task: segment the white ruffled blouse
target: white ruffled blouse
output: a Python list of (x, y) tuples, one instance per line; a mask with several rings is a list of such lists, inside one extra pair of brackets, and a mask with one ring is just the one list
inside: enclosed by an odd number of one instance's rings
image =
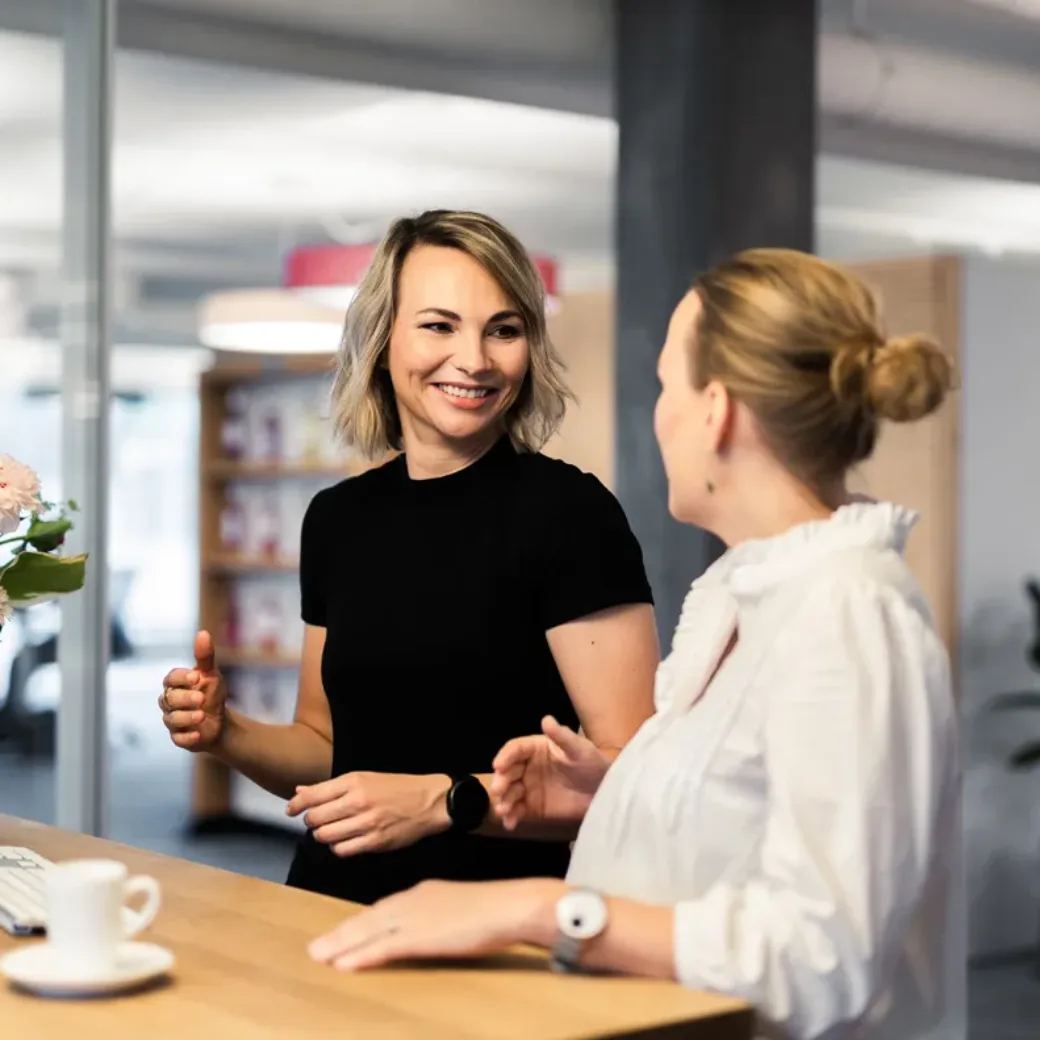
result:
[[(894, 504), (860, 501), (771, 539), (748, 542), (729, 552), (692, 585), (656, 687), (656, 712), (621, 753), (596, 794), (575, 845), (568, 881), (609, 894), (675, 908), (674, 954), (678, 979), (691, 986), (747, 998), (762, 1015), (761, 1035), (810, 1040), (964, 1040), (966, 972), (960, 838), (959, 737), (946, 653), (921, 593), (903, 560), (903, 548), (917, 515)], [(708, 683), (735, 631), (737, 644)]]

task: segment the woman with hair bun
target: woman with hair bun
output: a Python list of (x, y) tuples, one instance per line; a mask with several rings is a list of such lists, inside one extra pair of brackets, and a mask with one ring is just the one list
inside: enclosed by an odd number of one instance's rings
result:
[(312, 943), (311, 956), (349, 971), (402, 958), (485, 953), (517, 941), (543, 945), (563, 970), (596, 969), (668, 978), (745, 998), (759, 1010), (762, 1036), (795, 1040), (951, 1040), (964, 1034), (965, 951), (960, 867), (958, 731), (947, 654), (902, 552), (916, 516), (897, 504), (859, 499), (847, 490), (848, 472), (872, 453), (883, 421), (914, 422), (939, 408), (952, 384), (951, 362), (923, 335), (887, 339), (868, 288), (843, 269), (799, 252), (763, 249), (744, 252), (701, 277), (674, 311), (658, 365), (662, 388), (654, 420), (675, 518), (716, 533), (730, 549), (690, 587), (670, 654), (657, 671), (655, 712), (610, 766), (578, 737), (561, 743), (553, 733), (512, 741), (498, 755), (492, 795), (505, 824), (583, 817), (567, 878), (474, 885), (428, 884), (383, 901)]

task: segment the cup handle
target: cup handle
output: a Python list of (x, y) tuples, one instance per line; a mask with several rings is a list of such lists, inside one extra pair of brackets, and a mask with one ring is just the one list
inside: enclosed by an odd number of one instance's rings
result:
[(140, 910), (128, 907), (133, 916), (133, 921), (124, 924), (124, 938), (129, 939), (136, 936), (154, 921), (161, 904), (161, 891), (159, 883), (155, 878), (145, 875), (136, 875), (126, 881), (123, 888), (124, 905), (135, 896), (141, 894), (145, 895), (145, 902)]

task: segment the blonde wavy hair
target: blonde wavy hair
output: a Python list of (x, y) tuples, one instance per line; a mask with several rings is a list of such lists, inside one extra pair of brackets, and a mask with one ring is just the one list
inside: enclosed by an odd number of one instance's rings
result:
[(516, 447), (537, 452), (558, 429), (572, 396), (563, 379), (564, 365), (549, 337), (546, 321), (544, 283), (526, 250), (515, 236), (493, 218), (475, 212), (432, 210), (413, 218), (399, 218), (391, 226), (378, 247), (346, 315), (332, 394), (332, 416), (338, 436), (351, 448), (368, 459), (378, 459), (403, 447), (401, 424), (386, 360), (396, 313), (399, 278), (406, 256), (420, 244), (456, 249), (470, 256), (493, 277), (521, 315), (529, 348), (529, 366), (517, 399), (506, 416), (506, 429)]

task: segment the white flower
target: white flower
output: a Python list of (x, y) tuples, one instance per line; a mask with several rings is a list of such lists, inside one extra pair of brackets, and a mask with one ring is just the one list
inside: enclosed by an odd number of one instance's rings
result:
[(0, 534), (9, 534), (18, 529), (23, 513), (40, 509), (40, 487), (39, 480), (35, 472), (9, 455), (0, 455)]
[(12, 605), (6, 589), (0, 586), (0, 627), (10, 619), (12, 612)]

